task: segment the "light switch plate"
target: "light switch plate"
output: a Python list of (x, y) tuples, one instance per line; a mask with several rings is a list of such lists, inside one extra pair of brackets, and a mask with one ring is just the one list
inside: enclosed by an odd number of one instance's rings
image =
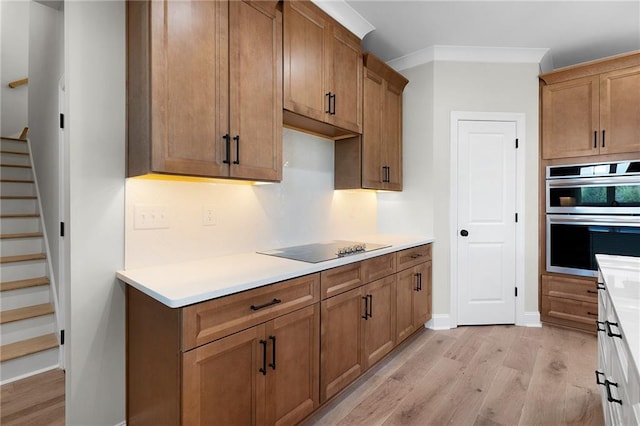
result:
[(205, 226), (215, 226), (216, 224), (216, 211), (215, 206), (211, 205), (207, 205), (202, 207), (202, 225)]
[(166, 205), (150, 205), (136, 204), (134, 207), (134, 229), (138, 230), (143, 229), (162, 229), (169, 228), (169, 220)]

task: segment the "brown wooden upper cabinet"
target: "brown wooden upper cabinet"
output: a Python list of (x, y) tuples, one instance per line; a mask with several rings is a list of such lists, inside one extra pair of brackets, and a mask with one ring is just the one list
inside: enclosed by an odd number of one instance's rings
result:
[(354, 189), (358, 188), (402, 191), (402, 94), (408, 80), (369, 52), (363, 56), (364, 63), (363, 130), (362, 136), (336, 141), (335, 148), (335, 189)]
[(640, 151), (640, 52), (575, 67), (541, 76), (542, 81), (548, 83), (541, 88), (542, 116), (542, 159), (550, 159), (636, 152)]
[(359, 39), (313, 4), (306, 0), (286, 0), (284, 4), (284, 68), (284, 123), (297, 129), (337, 139), (362, 132), (362, 52)]
[(282, 14), (276, 1), (131, 1), (127, 1), (128, 57), (128, 177), (152, 173), (274, 181), (281, 180), (282, 165)]

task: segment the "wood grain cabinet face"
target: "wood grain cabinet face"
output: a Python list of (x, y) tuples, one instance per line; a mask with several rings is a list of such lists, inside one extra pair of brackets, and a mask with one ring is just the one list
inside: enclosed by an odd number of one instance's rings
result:
[(430, 260), (401, 271), (397, 273), (397, 285), (396, 310), (397, 314), (396, 325), (396, 340), (398, 344), (412, 334), (426, 323), (431, 318), (432, 288), (432, 264)]
[(595, 331), (595, 321), (598, 316), (598, 297), (595, 279), (575, 278), (560, 276), (542, 275), (541, 282), (541, 321), (568, 327), (576, 328), (591, 332)]
[(365, 369), (369, 368), (381, 359), (395, 347), (396, 341), (396, 275), (390, 275), (385, 278), (372, 282), (364, 286), (364, 297), (369, 299), (366, 308), (368, 308), (367, 319), (363, 321), (364, 331), (363, 340), (364, 348), (363, 352)]
[(275, 2), (219, 1), (166, 1), (127, 1), (128, 39), (128, 176), (155, 173), (277, 181), (281, 179), (282, 61), (282, 19)]
[(606, 154), (632, 153), (640, 151), (640, 68), (636, 66), (592, 76), (575, 79), (542, 86), (542, 159), (554, 159)]
[[(359, 39), (327, 15), (316, 6), (307, 1), (285, 1), (284, 9), (284, 108), (303, 117), (336, 126), (349, 132), (362, 133), (362, 53)], [(304, 121), (296, 121), (295, 125), (304, 129)], [(312, 125), (310, 129), (322, 132)]]

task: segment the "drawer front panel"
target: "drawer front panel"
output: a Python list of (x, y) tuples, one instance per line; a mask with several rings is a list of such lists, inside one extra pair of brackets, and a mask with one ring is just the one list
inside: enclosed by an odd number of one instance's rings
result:
[(383, 278), (396, 272), (396, 252), (384, 255), (375, 257), (362, 262), (364, 282), (367, 283)]
[(340, 294), (349, 290), (360, 286), (364, 283), (362, 271), (362, 262), (357, 262), (355, 263), (327, 270), (321, 272), (321, 298), (324, 299)]
[(597, 303), (598, 297), (598, 292), (595, 279), (591, 280), (569, 278), (556, 276), (542, 275), (542, 294), (550, 296), (577, 300), (592, 303)]
[(293, 311), (312, 304), (319, 301), (320, 279), (320, 274), (312, 274), (228, 296), (197, 304), (184, 308), (182, 312), (182, 350), (185, 351)]
[(431, 260), (432, 256), (432, 244), (426, 244), (428, 245), (423, 245), (409, 249), (404, 250), (397, 252), (397, 266), (396, 270), (399, 271), (412, 267), (420, 263), (425, 262)]
[(541, 299), (542, 305), (542, 320), (562, 325), (579, 328), (593, 332), (596, 330), (596, 321), (598, 317), (598, 303), (585, 302), (568, 299), (542, 295)]

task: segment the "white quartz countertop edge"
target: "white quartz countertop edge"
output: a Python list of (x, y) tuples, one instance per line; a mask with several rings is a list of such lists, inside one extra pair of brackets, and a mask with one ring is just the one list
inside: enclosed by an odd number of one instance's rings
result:
[(409, 248), (434, 242), (434, 238), (424, 237), (381, 235), (352, 239), (369, 243), (389, 244), (389, 247), (317, 263), (308, 263), (260, 254), (253, 252), (206, 258), (197, 260), (117, 271), (116, 275), (119, 279), (171, 308), (178, 308), (297, 277)]
[(623, 337), (629, 346), (637, 372), (640, 372), (640, 258), (636, 257), (605, 255), (597, 254), (596, 257), (606, 290), (612, 301), (613, 309), (619, 321), (619, 328)]

